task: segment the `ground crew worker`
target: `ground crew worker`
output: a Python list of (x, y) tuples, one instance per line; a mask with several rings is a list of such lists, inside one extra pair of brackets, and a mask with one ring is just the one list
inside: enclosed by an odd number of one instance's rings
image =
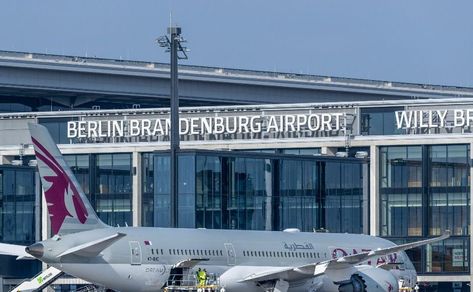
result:
[(204, 285), (207, 285), (207, 277), (208, 277), (206, 269), (203, 270), (204, 274)]
[(197, 276), (198, 284), (200, 287), (205, 286), (206, 278), (207, 277), (206, 274), (205, 269), (204, 271), (199, 268), (197, 272)]

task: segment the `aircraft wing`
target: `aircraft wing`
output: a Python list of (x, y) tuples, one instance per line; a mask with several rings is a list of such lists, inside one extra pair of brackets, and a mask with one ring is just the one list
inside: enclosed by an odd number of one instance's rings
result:
[(70, 248), (63, 252), (57, 256), (59, 258), (64, 256), (73, 254), (74, 255), (85, 257), (94, 257), (100, 254), (103, 250), (111, 245), (126, 235), (122, 233), (117, 233), (112, 235), (99, 239), (86, 243)]
[(307, 278), (317, 277), (324, 274), (330, 270), (338, 270), (349, 269), (356, 265), (360, 264), (369, 260), (374, 257), (386, 256), (393, 253), (437, 242), (446, 239), (450, 236), (450, 232), (446, 231), (442, 236), (430, 239), (384, 248), (352, 255), (350, 255), (327, 261), (295, 267), (285, 267), (277, 270), (265, 271), (249, 275), (240, 281), (241, 282), (254, 281), (259, 282), (278, 279), (282, 279), (286, 281), (295, 281)]
[(0, 254), (3, 255), (16, 256), (17, 258), (15, 259), (19, 260), (26, 259), (30, 260), (35, 258), (28, 254), (25, 250), (25, 246), (9, 244), (0, 243)]
[(360, 253), (358, 254), (345, 256), (337, 259), (336, 260), (337, 263), (342, 264), (344, 263), (353, 265), (358, 264), (367, 260), (373, 257), (378, 257), (388, 255), (393, 253), (402, 251), (429, 244), (444, 240), (450, 237), (450, 231), (446, 231), (444, 234), (438, 237), (424, 240), (400, 245), (396, 245), (391, 247), (383, 248), (367, 252)]

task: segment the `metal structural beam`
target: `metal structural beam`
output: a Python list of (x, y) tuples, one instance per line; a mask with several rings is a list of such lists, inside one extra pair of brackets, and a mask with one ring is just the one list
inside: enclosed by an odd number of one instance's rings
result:
[(182, 45), (181, 43), (185, 42), (181, 35), (181, 28), (176, 26), (170, 26), (167, 31), (168, 35), (160, 37), (157, 41), (160, 46), (167, 48), (167, 52), (170, 52), (170, 93), (170, 118), (171, 122), (170, 145), (171, 154), (170, 161), (170, 199), (171, 204), (170, 209), (170, 227), (178, 227), (178, 220), (177, 216), (178, 200), (178, 153), (180, 146), (180, 138), (179, 107), (178, 80), (178, 59), (187, 59), (186, 49)]

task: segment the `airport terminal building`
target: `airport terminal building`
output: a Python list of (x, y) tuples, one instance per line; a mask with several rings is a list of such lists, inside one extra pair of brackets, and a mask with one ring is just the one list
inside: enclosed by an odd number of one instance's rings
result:
[[(448, 229), (453, 235), (447, 240), (407, 252), (417, 269), (423, 291), (468, 291), (473, 278), (470, 267), (471, 249), (471, 178), (473, 135), (473, 88), (452, 87), (307, 75), (192, 66), (180, 66), (180, 137), (178, 198), (170, 196), (169, 109), (169, 68), (167, 64), (2, 51), (0, 57), (0, 242), (26, 245), (48, 237), (50, 232), (46, 207), (41, 198), (41, 190), (27, 126), (29, 122), (42, 124), (48, 128), (102, 220), (110, 225), (151, 226), (170, 227), (172, 213), (177, 214), (177, 227), (256, 230), (279, 230), (294, 228), (309, 232), (341, 232), (370, 234), (401, 243), (438, 236)], [(42, 266), (36, 262), (20, 262), (6, 256), (0, 256), (0, 292), (36, 274)], [(83, 284), (80, 279), (62, 278), (56, 282), (58, 289)]]

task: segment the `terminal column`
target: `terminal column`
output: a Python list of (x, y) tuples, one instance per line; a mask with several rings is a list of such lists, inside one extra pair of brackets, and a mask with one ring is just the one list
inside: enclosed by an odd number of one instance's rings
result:
[(140, 152), (134, 152), (132, 154), (133, 175), (132, 180), (132, 221), (133, 226), (141, 226), (142, 197), (142, 163), (141, 156)]
[(471, 221), (473, 217), (473, 209), (471, 201), (471, 197), (473, 193), (473, 180), (472, 176), (473, 170), (473, 143), (470, 143), (470, 166), (470, 197), (470, 217), (469, 221), (470, 220), (468, 228), (469, 228), (470, 239), (469, 244), (470, 244), (469, 249), (470, 254), (469, 257), (469, 266), (468, 264), (470, 271), (470, 287), (473, 287), (473, 269), (471, 265), (471, 264), (473, 257), (473, 234), (471, 228)]
[(377, 145), (370, 145), (370, 168), (369, 172), (370, 188), (370, 201), (369, 205), (370, 229), (370, 235), (377, 236), (379, 235), (379, 190), (378, 186), (379, 182), (379, 162), (378, 164), (379, 150)]

